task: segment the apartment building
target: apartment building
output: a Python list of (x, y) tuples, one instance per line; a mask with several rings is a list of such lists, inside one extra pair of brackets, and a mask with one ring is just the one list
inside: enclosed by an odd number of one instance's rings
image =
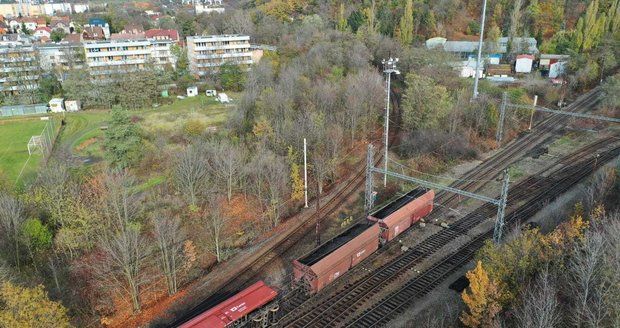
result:
[(233, 63), (248, 68), (253, 63), (249, 40), (250, 36), (238, 35), (212, 35), (210, 36), (193, 36), (187, 37), (187, 52), (191, 73), (200, 77), (214, 73), (219, 67), (225, 63)]
[(150, 40), (107, 40), (103, 41), (84, 41), (85, 61), (92, 75), (108, 75), (116, 73), (125, 73), (143, 69), (149, 61), (152, 52)]
[(50, 72), (54, 74), (60, 82), (64, 81), (69, 70), (84, 67), (84, 49), (81, 43), (49, 43), (36, 46), (39, 54), (39, 61), (41, 69), (45, 72)]
[(36, 49), (31, 45), (18, 42), (0, 42), (0, 91), (4, 94), (17, 94), (24, 90), (33, 90), (38, 88), (38, 82), (40, 78), (40, 67)]
[(132, 39), (130, 40), (85, 41), (83, 45), (84, 49), (86, 66), (88, 67), (92, 75), (107, 75), (115, 73), (125, 73), (143, 69), (149, 65), (153, 65), (157, 68), (163, 68), (167, 65), (175, 66), (176, 60), (172, 54), (171, 47), (174, 41), (168, 40), (149, 40), (145, 39), (137, 40)]

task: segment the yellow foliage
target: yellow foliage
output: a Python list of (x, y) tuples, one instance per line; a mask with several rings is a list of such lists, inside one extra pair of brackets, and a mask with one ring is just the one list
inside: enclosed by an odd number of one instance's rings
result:
[(496, 324), (496, 316), (501, 310), (501, 306), (499, 301), (500, 295), (498, 285), (489, 276), (483, 267), (481, 261), (478, 261), (476, 267), (465, 274), (470, 283), (467, 290), (463, 291), (462, 298), (467, 307), (467, 311), (465, 311), (461, 314), (460, 318), (464, 325), (468, 327), (494, 327)]
[(21, 287), (5, 281), (0, 287), (0, 327), (4, 327), (37, 328), (41, 327), (58, 328), (71, 327), (66, 309), (60, 303), (49, 300), (48, 296), (41, 285), (33, 288)]
[(292, 195), (291, 193), (292, 200), (302, 200), (304, 197), (304, 182), (302, 178), (301, 179), (300, 168), (297, 163), (292, 163), (291, 166)]
[(274, 132), (268, 121), (264, 120), (266, 119), (262, 119), (258, 121), (257, 121), (253, 127), (252, 131), (255, 136), (260, 138), (265, 137), (270, 137), (272, 136)]

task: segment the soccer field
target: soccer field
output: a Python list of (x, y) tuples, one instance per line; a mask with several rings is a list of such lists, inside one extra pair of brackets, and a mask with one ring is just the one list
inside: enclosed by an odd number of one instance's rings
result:
[(44, 128), (47, 121), (40, 120), (40, 117), (32, 117), (32, 118), (0, 120), (0, 174), (3, 178), (7, 178), (11, 182), (15, 183), (20, 175), (19, 183), (31, 178), (35, 175), (39, 163), (42, 158), (41, 153), (35, 153), (29, 158), (27, 146), (28, 142), (33, 135), (40, 135)]

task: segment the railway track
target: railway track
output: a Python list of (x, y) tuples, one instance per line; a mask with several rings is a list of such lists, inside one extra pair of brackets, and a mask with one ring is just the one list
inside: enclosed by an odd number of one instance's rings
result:
[[(472, 229), (494, 215), (496, 210), (496, 206), (489, 204), (484, 204), (475, 211), (460, 219), (448, 228), (442, 230), (427, 238), (411, 250), (405, 252), (395, 260), (382, 266), (363, 278), (347, 285), (329, 298), (306, 308), (303, 313), (297, 312), (282, 319), (278, 326), (285, 327), (330, 327), (338, 325), (338, 320), (343, 318), (343, 313), (349, 313), (353, 312), (363, 305), (365, 299), (372, 297), (403, 276), (415, 265), (420, 263), (459, 236), (466, 235)], [(509, 195), (509, 204), (516, 204), (532, 198), (538, 192), (545, 189), (540, 184), (544, 181), (531, 176), (511, 188)], [(618, 143), (617, 136), (600, 140), (589, 145), (570, 155), (563, 158), (560, 162), (570, 163), (583, 157), (593, 150), (607, 147), (614, 143)]]
[[(388, 322), (401, 312), (415, 300), (419, 299), (435, 288), (454, 272), (473, 259), (474, 255), (493, 234), (492, 229), (476, 236), (457, 251), (443, 258), (430, 268), (410, 280), (398, 291), (386, 297), (350, 321), (342, 323), (341, 326), (348, 327), (378, 327)], [(598, 157), (593, 154), (573, 165), (554, 171), (547, 177), (540, 177), (533, 182), (539, 191), (524, 204), (510, 211), (507, 216), (507, 225), (513, 225), (532, 216), (542, 208), (548, 201), (552, 201), (591, 173), (595, 165), (605, 163), (620, 155), (620, 147), (617, 146), (610, 150), (600, 153)], [(588, 147), (591, 151), (594, 148)]]
[[(472, 192), (477, 191), (485, 185), (485, 180), (489, 180), (498, 176), (504, 168), (518, 160), (525, 154), (546, 141), (562, 128), (570, 117), (557, 114), (549, 117), (535, 125), (530, 133), (507, 144), (503, 150), (485, 161), (466, 174), (458, 181), (450, 186)], [(568, 106), (563, 109), (564, 111), (581, 112), (591, 108), (600, 101), (600, 87), (598, 87), (581, 96)], [(458, 196), (454, 194), (447, 194), (444, 192), (439, 192), (437, 196), (438, 202), (446, 206), (452, 206), (458, 204)], [(437, 211), (436, 214), (441, 214), (441, 211)]]

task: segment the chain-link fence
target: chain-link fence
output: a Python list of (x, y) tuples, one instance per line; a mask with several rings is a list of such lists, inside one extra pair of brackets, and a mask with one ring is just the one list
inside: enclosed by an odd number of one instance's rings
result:
[(47, 104), (35, 104), (31, 105), (22, 105), (4, 106), (0, 107), (0, 117), (7, 117), (29, 115), (43, 114), (47, 113)]

